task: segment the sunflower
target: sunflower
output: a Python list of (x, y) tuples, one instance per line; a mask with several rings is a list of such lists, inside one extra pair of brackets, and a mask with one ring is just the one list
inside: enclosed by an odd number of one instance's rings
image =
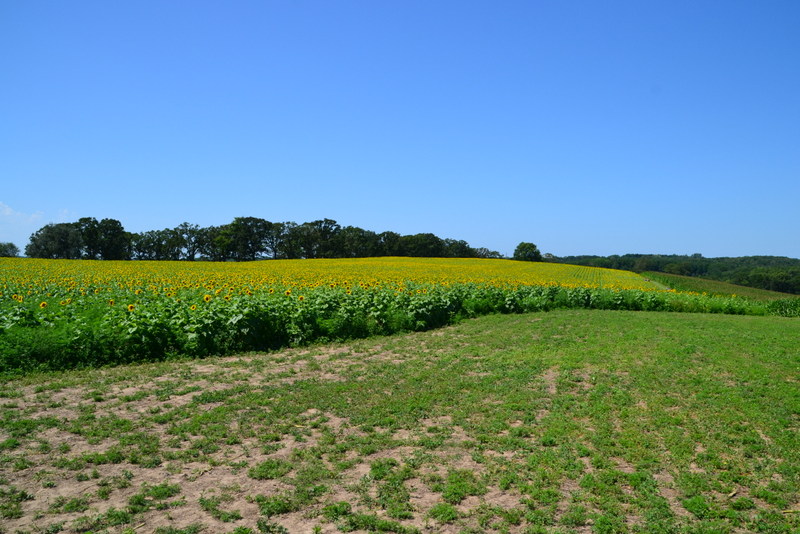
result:
[(116, 303), (115, 302), (114, 299), (109, 299), (108, 302), (109, 305), (112, 306)]
[(132, 311), (135, 309), (135, 305), (133, 304), (128, 304), (127, 309), (127, 311), (131, 312)]
[(213, 297), (209, 294), (206, 294), (203, 298), (204, 302), (209, 302), (211, 301)]
[(39, 305), (40, 308), (46, 308), (48, 304), (47, 303), (47, 302), (42, 301)]
[(305, 297), (302, 295), (301, 294), (298, 298), (299, 301), (304, 301)]
[(196, 310), (197, 308), (197, 306), (193, 304), (193, 305), (190, 306), (190, 310)]

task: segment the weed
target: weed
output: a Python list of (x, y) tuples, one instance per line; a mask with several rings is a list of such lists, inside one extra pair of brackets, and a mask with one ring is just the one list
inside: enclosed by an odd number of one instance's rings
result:
[(248, 470), (248, 475), (256, 480), (275, 479), (280, 477), (290, 472), (294, 467), (288, 462), (284, 460), (274, 459), (269, 459)]
[(428, 515), (432, 518), (440, 522), (445, 523), (451, 522), (458, 518), (458, 513), (456, 509), (452, 504), (446, 503), (440, 503), (435, 505), (429, 510)]
[(7, 519), (12, 519), (22, 517), (21, 503), (25, 501), (31, 500), (35, 497), (23, 490), (20, 490), (11, 485), (8, 489), (0, 488), (0, 517)]
[(291, 496), (286, 495), (262, 496), (258, 495), (253, 499), (259, 506), (260, 513), (268, 518), (274, 516), (292, 512), (298, 509), (298, 504), (293, 500)]
[(182, 529), (178, 529), (173, 527), (157, 527), (154, 532), (154, 534), (198, 534), (205, 529), (201, 524), (192, 524)]
[(322, 513), (324, 517), (331, 521), (335, 521), (342, 517), (349, 515), (352, 511), (351, 503), (343, 502), (338, 502), (326, 506), (322, 509)]
[(82, 512), (88, 510), (89, 506), (88, 500), (86, 497), (82, 497), (69, 499), (63, 496), (58, 496), (50, 506), (49, 513), (67, 513)]
[(473, 472), (468, 470), (453, 470), (448, 475), (445, 481), (434, 485), (433, 489), (442, 493), (443, 498), (447, 503), (454, 504), (458, 504), (466, 497), (472, 495), (482, 495), (486, 490), (484, 483), (480, 482)]
[(222, 497), (215, 497), (207, 498), (201, 497), (199, 500), (200, 507), (217, 519), (223, 522), (230, 522), (238, 520), (242, 518), (241, 513), (235, 510), (231, 511), (222, 510), (220, 506), (222, 502)]
[(288, 530), (284, 527), (279, 524), (262, 519), (259, 519), (257, 523), (257, 527), (262, 534), (290, 534)]

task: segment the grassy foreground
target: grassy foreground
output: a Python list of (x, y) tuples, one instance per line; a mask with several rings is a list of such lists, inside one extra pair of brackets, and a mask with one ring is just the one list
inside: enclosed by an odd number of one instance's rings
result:
[(543, 313), (481, 317), (439, 330), (256, 355), (151, 364), (30, 376), (0, 385), (0, 532), (246, 533), (251, 532), (453, 532), (798, 532), (800, 525), (800, 321), (788, 318), (593, 310), (559, 310)]

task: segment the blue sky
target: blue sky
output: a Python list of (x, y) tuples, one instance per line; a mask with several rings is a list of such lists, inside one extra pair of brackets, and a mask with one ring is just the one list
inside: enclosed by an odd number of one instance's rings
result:
[(238, 215), (299, 223), (324, 218), (376, 231), (429, 232), (510, 254), (521, 240), (557, 255), (655, 253), (715, 256), (772, 255), (800, 257), (800, 2), (793, 1), (410, 1), (57, 1), (0, 2), (0, 239), (24, 247), (31, 233), (49, 222), (70, 222), (84, 216), (118, 219), (133, 232), (172, 227), (186, 221), (204, 226), (225, 224)]

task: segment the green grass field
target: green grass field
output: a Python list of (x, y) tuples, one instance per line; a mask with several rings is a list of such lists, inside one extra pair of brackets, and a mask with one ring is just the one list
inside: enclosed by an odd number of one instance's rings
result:
[(646, 272), (641, 275), (677, 290), (711, 294), (709, 295), (728, 296), (735, 295), (753, 300), (764, 301), (783, 299), (800, 298), (796, 295), (748, 287), (709, 279), (656, 272)]
[(799, 532), (800, 528), (800, 321), (791, 318), (594, 310), (559, 310), (519, 315), (490, 315), (437, 330), (258, 354), (29, 376), (0, 385), (0, 532), (143, 532), (170, 533), (327, 532), (557, 533), (580, 532)]

